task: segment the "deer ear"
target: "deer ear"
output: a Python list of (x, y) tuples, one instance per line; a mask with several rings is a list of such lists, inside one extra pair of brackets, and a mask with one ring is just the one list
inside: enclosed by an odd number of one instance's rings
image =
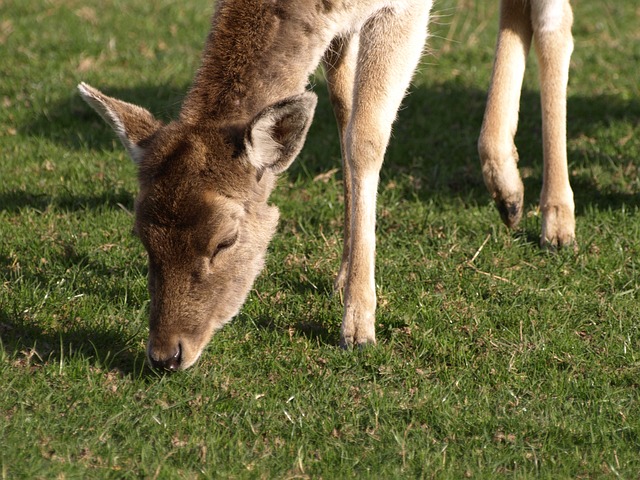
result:
[(152, 114), (143, 108), (107, 96), (85, 83), (80, 83), (77, 88), (81, 96), (114, 130), (135, 163), (139, 163), (144, 155), (144, 141), (151, 137), (163, 124), (154, 118)]
[(301, 150), (312, 120), (317, 100), (316, 95), (310, 92), (305, 93), (285, 99), (262, 110), (251, 122), (245, 131), (244, 144), (250, 162), (260, 174), (267, 168), (275, 174), (279, 174), (288, 168)]

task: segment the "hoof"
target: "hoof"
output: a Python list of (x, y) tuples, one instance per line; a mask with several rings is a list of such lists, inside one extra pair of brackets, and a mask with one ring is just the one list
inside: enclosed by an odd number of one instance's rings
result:
[(506, 226), (512, 229), (516, 227), (519, 223), (522, 217), (522, 201), (504, 201), (496, 199), (496, 205), (502, 220)]
[(352, 350), (353, 348), (364, 349), (373, 346), (377, 344), (375, 338), (371, 339), (367, 339), (360, 341), (356, 341), (352, 338), (341, 337), (340, 343), (340, 347), (344, 350)]
[(554, 251), (558, 249), (570, 247), (576, 252), (578, 248), (576, 241), (575, 232), (575, 222), (573, 205), (560, 205), (557, 206), (541, 208), (543, 221), (540, 242), (541, 247), (548, 250)]
[(561, 238), (556, 237), (552, 238), (547, 238), (542, 236), (540, 240), (540, 247), (544, 250), (551, 252), (555, 252), (561, 249), (569, 249), (576, 253), (579, 251), (579, 247), (576, 241), (574, 236), (570, 236)]

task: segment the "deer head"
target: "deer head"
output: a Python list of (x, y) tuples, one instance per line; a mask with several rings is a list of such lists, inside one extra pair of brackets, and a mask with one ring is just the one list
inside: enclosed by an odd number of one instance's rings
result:
[(233, 123), (207, 118), (192, 121), (180, 120), (167, 124), (158, 121), (145, 109), (107, 96), (83, 82), (78, 86), (81, 96), (113, 129), (138, 167), (139, 193), (136, 200), (134, 230), (143, 243), (149, 257), (148, 284), (151, 300), (147, 355), (152, 366), (169, 370), (185, 369), (194, 364), (215, 332), (235, 316), (244, 302), (257, 275), (261, 271), (269, 242), (274, 234), (279, 216), (277, 208), (267, 203), (278, 175), (287, 169), (302, 148), (316, 105), (316, 96), (309, 92), (287, 98), (262, 110), (247, 122)]

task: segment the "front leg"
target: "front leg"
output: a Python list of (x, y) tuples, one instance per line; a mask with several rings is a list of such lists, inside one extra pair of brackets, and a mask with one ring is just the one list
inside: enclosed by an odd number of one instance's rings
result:
[(352, 179), (350, 167), (350, 163), (347, 159), (348, 152), (346, 146), (347, 130), (351, 117), (355, 74), (359, 41), (357, 33), (351, 35), (334, 39), (324, 56), (323, 62), (330, 98), (337, 123), (340, 141), (343, 172), (344, 209), (343, 234), (343, 250), (340, 268), (334, 284), (335, 290), (342, 290), (345, 284), (349, 263), (351, 240), (351, 189)]
[[(375, 319), (376, 301), (375, 278), (375, 244), (376, 200), (378, 181), (378, 172), (373, 169), (363, 169), (355, 168), (352, 183), (351, 243), (349, 250), (349, 260), (346, 279), (344, 313), (341, 331), (341, 346), (345, 348), (355, 344), (375, 343)], [(378, 139), (377, 148), (373, 147), (369, 152), (364, 150), (369, 146), (354, 145), (351, 152), (355, 159), (362, 155), (368, 158), (381, 158), (385, 148), (383, 139)]]
[(523, 2), (519, 0), (503, 0), (501, 4), (500, 27), (491, 82), (482, 126), (478, 146), (484, 180), (505, 224), (511, 228), (517, 226), (522, 217), (524, 189), (517, 167), (518, 155), (514, 140), (517, 128), (521, 88), (526, 65), (526, 58), (531, 44), (532, 32), (530, 17), (531, 2)]
[(345, 285), (345, 308), (341, 332), (341, 345), (345, 347), (375, 343), (375, 316), (376, 302), (375, 279), (375, 251), (376, 197), (380, 170), (390, 136), (392, 123), (421, 54), (426, 36), (430, 2), (421, 0), (399, 12), (389, 9), (383, 10), (364, 25), (360, 34), (360, 45), (355, 80), (355, 89), (351, 119), (347, 131), (346, 154), (351, 176), (350, 201), (351, 206), (349, 259)]
[(575, 244), (575, 226), (573, 193), (569, 182), (566, 141), (566, 100), (569, 66), (573, 45), (571, 30), (572, 18), (571, 6), (567, 0), (553, 0), (555, 1), (535, 2), (532, 6), (532, 21), (534, 32), (534, 43), (540, 67), (544, 165), (543, 184), (540, 201), (542, 220), (541, 245), (554, 248)]

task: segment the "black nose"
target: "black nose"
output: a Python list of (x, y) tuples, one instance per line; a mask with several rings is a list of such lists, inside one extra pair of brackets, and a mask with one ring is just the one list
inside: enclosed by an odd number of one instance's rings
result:
[(181, 348), (180, 343), (176, 352), (171, 356), (167, 358), (162, 358), (156, 359), (153, 354), (149, 354), (149, 359), (152, 367), (158, 369), (169, 371), (176, 371), (180, 369), (181, 361)]

